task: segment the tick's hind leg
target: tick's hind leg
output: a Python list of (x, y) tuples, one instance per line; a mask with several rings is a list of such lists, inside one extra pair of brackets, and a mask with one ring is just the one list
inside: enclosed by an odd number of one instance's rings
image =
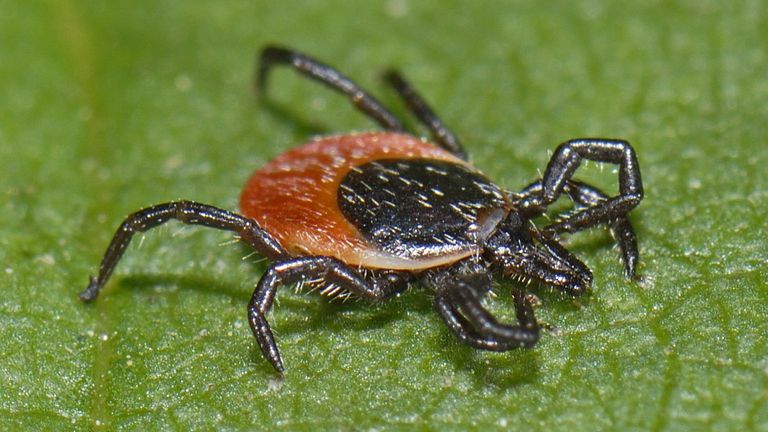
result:
[(302, 53), (286, 48), (274, 46), (268, 46), (263, 49), (258, 60), (255, 83), (258, 90), (264, 92), (269, 72), (274, 65), (285, 65), (289, 66), (301, 74), (317, 81), (336, 91), (345, 94), (353, 105), (359, 110), (382, 126), (385, 130), (402, 131), (403, 127), (399, 120), (375, 98), (350, 79), (336, 69)]
[(467, 154), (456, 136), (442, 121), (433, 111), (427, 103), (399, 72), (392, 70), (385, 72), (383, 77), (386, 82), (393, 87), (398, 94), (403, 100), (408, 108), (431, 132), (436, 143), (456, 156), (467, 161)]
[(386, 275), (371, 283), (362, 277), (357, 271), (335, 258), (324, 256), (302, 257), (273, 263), (262, 277), (257, 286), (248, 305), (248, 317), (251, 328), (263, 354), (278, 372), (284, 372), (283, 363), (266, 316), (272, 305), (276, 291), (279, 286), (314, 280), (322, 280), (324, 284), (337, 286), (342, 290), (361, 298), (373, 301), (383, 300), (402, 290), (408, 279), (394, 272)]
[(128, 216), (115, 233), (111, 242), (107, 249), (100, 265), (98, 275), (91, 278), (89, 285), (79, 296), (84, 301), (91, 301), (95, 299), (108, 279), (130, 243), (134, 233), (143, 232), (174, 219), (186, 224), (199, 225), (222, 230), (232, 231), (238, 234), (241, 240), (250, 245), (260, 253), (270, 259), (274, 260), (286, 255), (279, 243), (275, 240), (252, 220), (231, 212), (208, 205), (189, 201), (177, 201), (157, 205), (140, 210)]

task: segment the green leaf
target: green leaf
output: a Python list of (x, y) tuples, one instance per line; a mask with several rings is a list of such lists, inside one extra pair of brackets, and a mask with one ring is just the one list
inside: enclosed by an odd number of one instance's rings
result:
[[(768, 430), (768, 254), (765, 213), (768, 208), (768, 80), (768, 11), (762, 2), (459, 2), (451, 1), (199, 2), (75, 1), (25, 2), (4, 0), (0, 4), (0, 195), (0, 429), (264, 429), (279, 426), (292, 430), (340, 429), (733, 430)], [(513, 191), (537, 176), (557, 143), (579, 135), (629, 138), (639, 153), (647, 195), (632, 217), (640, 237), (642, 283), (625, 280), (609, 235), (601, 229), (567, 238), (567, 245), (595, 271), (594, 291), (575, 301), (536, 284), (529, 289), (543, 300), (536, 314), (553, 328), (534, 350), (484, 353), (459, 344), (432, 310), (430, 294), (418, 286), (384, 304), (330, 303), (316, 294), (282, 289), (270, 318), (288, 369), (279, 380), (257, 349), (245, 319), (245, 305), (265, 265), (224, 233), (172, 224), (150, 232), (132, 245), (100, 299), (86, 306), (77, 299), (118, 224), (131, 210), (182, 197), (236, 210), (240, 188), (256, 166), (315, 135), (374, 127), (337, 95), (282, 69), (273, 74), (268, 104), (255, 102), (250, 85), (255, 52), (269, 41), (296, 47), (341, 68), (404, 115), (404, 110), (376, 78), (384, 66), (399, 66), (461, 137), (478, 167)], [(509, 282), (501, 282), (492, 309), (507, 321), (513, 319)], [(591, 166), (579, 172), (588, 179), (615, 190), (615, 171)]]

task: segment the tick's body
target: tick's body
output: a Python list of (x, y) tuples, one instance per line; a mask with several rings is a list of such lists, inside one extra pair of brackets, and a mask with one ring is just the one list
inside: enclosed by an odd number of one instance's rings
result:
[[(431, 131), (436, 144), (402, 133), (402, 125), (386, 108), (338, 71), (302, 54), (282, 48), (268, 47), (262, 52), (257, 83), (263, 89), (270, 66), (283, 63), (349, 97), (353, 104), (387, 131), (323, 137), (281, 155), (254, 173), (240, 196), (242, 215), (191, 201), (172, 202), (146, 208), (128, 217), (117, 231), (103, 259), (98, 274), (80, 296), (85, 301), (93, 300), (107, 281), (135, 232), (148, 230), (171, 219), (236, 232), (242, 240), (273, 261), (255, 289), (248, 306), (249, 323), (264, 355), (278, 371), (283, 372), (282, 361), (266, 318), (278, 286), (305, 281), (321, 285), (324, 294), (346, 293), (377, 302), (401, 291), (415, 280), (434, 291), (436, 311), (461, 341), (481, 349), (497, 351), (533, 346), (540, 338), (530, 299), (520, 289), (513, 289), (518, 325), (497, 323), (480, 301), (489, 290), (493, 273), (512, 278), (539, 281), (577, 296), (591, 285), (592, 275), (586, 266), (556, 241), (557, 233), (574, 232), (600, 224), (609, 224), (621, 249), (627, 274), (633, 277), (639, 256), (634, 232), (626, 214), (642, 200), (642, 187), (638, 163), (631, 145), (621, 140), (581, 139), (565, 142), (557, 148), (542, 178), (515, 194), (503, 190), (467, 162), (466, 155), (459, 142), (399, 73), (389, 72), (385, 77), (417, 118)], [(619, 164), (619, 195), (611, 198), (592, 186), (570, 179), (582, 159)], [(539, 230), (531, 222), (564, 192), (582, 208)]]
[(509, 210), (509, 202), (499, 188), (465, 162), (433, 144), (402, 133), (374, 132), (321, 138), (279, 156), (256, 172), (245, 187), (241, 197), (241, 209), (244, 215), (254, 220), (294, 256), (309, 255), (332, 256), (350, 265), (367, 268), (416, 271), (448, 264), (480, 252), (482, 243), (490, 232)]

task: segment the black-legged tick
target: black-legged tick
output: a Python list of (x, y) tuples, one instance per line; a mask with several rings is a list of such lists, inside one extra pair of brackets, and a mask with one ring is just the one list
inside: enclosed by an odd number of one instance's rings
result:
[[(241, 196), (241, 214), (190, 201), (176, 201), (145, 208), (129, 216), (118, 229), (103, 258), (98, 273), (79, 297), (85, 301), (95, 300), (134, 235), (174, 219), (186, 223), (236, 232), (241, 240), (272, 261), (256, 288), (247, 307), (249, 324), (265, 357), (280, 373), (285, 369), (266, 318), (278, 287), (305, 281), (320, 285), (324, 294), (349, 294), (373, 301), (384, 300), (403, 290), (410, 282), (418, 282), (434, 291), (434, 307), (460, 341), (482, 350), (503, 351), (518, 347), (533, 347), (540, 337), (530, 298), (520, 289), (513, 289), (518, 325), (500, 324), (480, 302), (491, 287), (492, 274), (542, 282), (577, 297), (593, 283), (590, 269), (555, 240), (557, 234), (582, 230), (602, 223), (610, 226), (620, 247), (627, 275), (634, 276), (639, 256), (635, 235), (627, 214), (642, 200), (643, 190), (637, 158), (628, 141), (590, 138), (568, 140), (556, 149), (542, 177), (515, 194), (504, 190), (467, 162), (467, 155), (455, 136), (397, 71), (387, 72), (384, 77), (419, 121), (429, 129), (435, 144), (404, 133), (402, 124), (384, 106), (337, 70), (299, 52), (279, 47), (266, 47), (261, 54), (257, 77), (258, 88), (263, 90), (270, 67), (283, 64), (346, 95), (354, 106), (382, 126), (384, 131), (321, 137), (275, 158), (250, 178)], [(619, 195), (611, 196), (572, 177), (583, 159), (619, 165)], [(539, 217), (563, 193), (579, 206), (575, 212), (539, 229), (530, 220)]]

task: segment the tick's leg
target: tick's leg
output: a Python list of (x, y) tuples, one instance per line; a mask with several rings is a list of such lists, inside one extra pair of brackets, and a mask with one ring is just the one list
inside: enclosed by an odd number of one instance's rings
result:
[(490, 290), (491, 279), (487, 269), (482, 264), (466, 260), (450, 267), (426, 272), (422, 281), (436, 292), (435, 308), (452, 331), (464, 342), (477, 348), (494, 351), (505, 351), (513, 348), (534, 346), (539, 338), (539, 327), (536, 321), (530, 299), (520, 292), (514, 290), (516, 313), (519, 325), (510, 325), (499, 323), (481, 304), (480, 297)]
[(403, 100), (408, 108), (431, 132), (436, 143), (456, 156), (467, 161), (467, 155), (458, 139), (452, 131), (448, 129), (439, 117), (435, 114), (427, 103), (399, 72), (392, 70), (388, 70), (383, 76), (385, 81), (392, 86)]
[[(637, 242), (637, 238), (629, 218), (625, 215), (616, 218), (610, 222), (610, 227), (614, 237), (620, 249), (627, 276), (631, 278), (635, 276), (638, 262), (639, 262), (639, 252)], [(598, 189), (585, 183), (574, 181), (570, 181), (566, 191), (573, 201), (587, 207), (598, 205), (608, 199), (607, 195)], [(562, 224), (556, 223), (543, 229), (546, 231), (553, 232), (562, 232)]]
[(551, 236), (543, 234), (533, 227), (529, 231), (535, 243), (524, 245), (515, 251), (515, 259), (510, 262), (510, 275), (515, 274), (523, 280), (535, 280), (562, 291), (572, 296), (580, 296), (592, 285), (593, 277), (591, 271), (586, 265)]
[(268, 269), (259, 282), (248, 305), (248, 317), (251, 328), (263, 354), (278, 372), (284, 372), (282, 360), (269, 325), (265, 317), (272, 305), (277, 287), (302, 282), (322, 279), (327, 285), (335, 285), (348, 292), (365, 299), (376, 301), (386, 299), (392, 293), (367, 282), (353, 269), (335, 258), (322, 256), (315, 257), (302, 257), (274, 263)]
[[(635, 276), (639, 257), (639, 252), (637, 244), (637, 238), (632, 225), (627, 215), (616, 217), (616, 218), (608, 222), (614, 237), (620, 249), (627, 276), (631, 278)], [(586, 183), (570, 180), (564, 186), (564, 192), (576, 203), (586, 207), (594, 207), (608, 200), (608, 196), (597, 188)], [(528, 186), (521, 193), (522, 197), (541, 194), (541, 182), (537, 181)], [(564, 231), (562, 223), (558, 222), (542, 228), (542, 232), (559, 234)]]
[(378, 301), (388, 299), (404, 291), (413, 279), (412, 273), (404, 271), (384, 270), (377, 270), (368, 272), (363, 275), (363, 279), (372, 287), (373, 291), (377, 293), (378, 298), (372, 299)]
[(274, 65), (287, 65), (300, 73), (321, 83), (338, 92), (345, 94), (356, 108), (375, 121), (385, 129), (393, 131), (402, 131), (403, 127), (399, 120), (376, 99), (339, 71), (315, 59), (296, 51), (281, 47), (269, 46), (262, 51), (258, 60), (255, 82), (258, 91), (264, 92), (269, 72)]
[(273, 261), (286, 255), (279, 243), (275, 240), (252, 220), (231, 212), (211, 206), (190, 201), (176, 201), (157, 205), (143, 209), (128, 216), (115, 233), (111, 242), (107, 249), (100, 265), (98, 275), (91, 278), (88, 286), (80, 295), (81, 301), (90, 301), (95, 299), (115, 268), (136, 232), (143, 232), (174, 219), (186, 224), (199, 225), (223, 230), (232, 231), (238, 234), (241, 240), (250, 245), (260, 253)]
[(583, 159), (616, 164), (619, 165), (619, 195), (602, 200), (594, 205), (581, 209), (559, 221), (551, 229), (558, 232), (575, 232), (605, 222), (623, 217), (643, 199), (643, 190), (639, 166), (634, 150), (628, 142), (619, 140), (597, 139), (578, 139), (563, 143), (557, 149), (551, 159), (540, 182), (540, 193), (526, 195), (515, 204), (528, 217), (541, 215), (549, 204), (554, 202), (565, 189)]
[(497, 340), (502, 345), (506, 344), (510, 347), (533, 347), (539, 339), (539, 328), (534, 315), (531, 300), (518, 290), (513, 290), (516, 313), (519, 325), (512, 326), (499, 323), (482, 305), (478, 297), (473, 290), (466, 287), (457, 287), (449, 292), (452, 302), (467, 320), (474, 327), (478, 334), (486, 338)]
[[(504, 351), (521, 347), (533, 347), (539, 339), (539, 330), (530, 301), (520, 292), (516, 290), (513, 293), (515, 297), (516, 313), (520, 326), (511, 326), (499, 324), (483, 307), (473, 300), (471, 306), (466, 306), (477, 314), (472, 316), (473, 322), (463, 316), (458, 306), (446, 294), (442, 293), (436, 296), (434, 305), (437, 311), (447, 325), (462, 342), (476, 348), (492, 351)], [(500, 332), (505, 337), (499, 337)], [(495, 329), (493, 331), (487, 330), (491, 328)], [(475, 310), (478, 306), (480, 310)]]

